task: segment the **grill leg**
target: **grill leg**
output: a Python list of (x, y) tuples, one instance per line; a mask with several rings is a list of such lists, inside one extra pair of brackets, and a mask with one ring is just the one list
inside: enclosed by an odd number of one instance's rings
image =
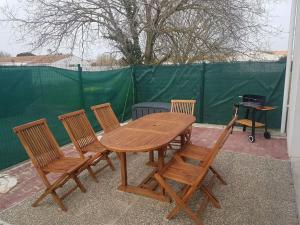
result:
[[(248, 119), (249, 115), (249, 109), (247, 108), (246, 110), (245, 119)], [(246, 126), (244, 124), (243, 128), (243, 132), (247, 131), (246, 130)]]
[(268, 132), (267, 117), (267, 111), (263, 113), (265, 113), (265, 129), (264, 136), (266, 139), (270, 139), (271, 137), (271, 136), (270, 132)]
[(255, 117), (256, 111), (254, 108), (252, 111), (252, 129), (251, 136), (253, 137), (253, 141), (251, 142), (255, 142)]
[(265, 116), (264, 114), (265, 118), (265, 132), (268, 132), (267, 127), (267, 112), (264, 112)]

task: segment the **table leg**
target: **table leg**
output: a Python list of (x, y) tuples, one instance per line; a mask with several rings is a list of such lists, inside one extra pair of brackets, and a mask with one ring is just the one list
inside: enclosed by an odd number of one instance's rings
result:
[(164, 155), (165, 149), (160, 149), (162, 150), (158, 150), (158, 170), (161, 170), (163, 168), (164, 164), (164, 159), (165, 153)]
[(149, 161), (145, 164), (152, 167), (157, 167), (157, 162), (155, 162), (154, 157), (154, 151), (149, 151)]
[[(185, 143), (185, 134), (182, 134), (180, 136), (180, 143), (181, 141), (180, 146), (180, 151), (182, 149)], [(187, 131), (183, 132), (185, 133)]]
[(149, 163), (153, 163), (154, 161), (154, 151), (150, 151), (149, 154)]
[[(164, 160), (165, 154), (164, 154), (166, 149), (160, 149), (158, 152), (158, 171), (162, 170), (164, 166)], [(163, 196), (165, 196), (166, 192), (165, 194), (165, 189), (161, 187)]]
[[(144, 188), (143, 185), (143, 183), (149, 181), (151, 176), (155, 173), (153, 171), (152, 174), (147, 176), (141, 184), (137, 186), (135, 186), (128, 184), (127, 175), (127, 165), (126, 154), (125, 152), (123, 153), (118, 153), (120, 162), (121, 174), (121, 184), (118, 189), (118, 190), (122, 191), (136, 194), (151, 198), (156, 199), (163, 202), (170, 202), (170, 199), (166, 196), (163, 194), (155, 192), (152, 190), (148, 188)], [(162, 162), (161, 158), (160, 161), (161, 162)], [(162, 165), (164, 164), (162, 163), (161, 163)]]
[(125, 187), (125, 185), (126, 187), (128, 183), (127, 182), (127, 165), (126, 154), (125, 152), (123, 153), (119, 153), (120, 160), (121, 176), (121, 186)]

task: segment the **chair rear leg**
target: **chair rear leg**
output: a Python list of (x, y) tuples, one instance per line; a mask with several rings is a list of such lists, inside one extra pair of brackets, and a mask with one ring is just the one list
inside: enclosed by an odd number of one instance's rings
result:
[(95, 182), (98, 183), (98, 181), (95, 174), (92, 169), (91, 166), (88, 166), (87, 169), (90, 175)]
[[(181, 195), (183, 199), (183, 203), (184, 202), (190, 201), (189, 200), (191, 197), (192, 196), (186, 193), (189, 191), (190, 186), (187, 185), (181, 192)], [(178, 205), (176, 205), (169, 213), (166, 218), (169, 219), (171, 219), (175, 217), (178, 213), (180, 209), (180, 206)]]
[(115, 171), (115, 168), (111, 160), (107, 154), (105, 158), (112, 171)]
[(191, 139), (192, 131), (190, 128), (189, 130), (185, 136), (186, 140), (186, 143), (191, 144), (192, 144)]
[(59, 206), (63, 211), (67, 211), (67, 208), (66, 208), (61, 200), (55, 191), (54, 189), (51, 193), (52, 196), (54, 200)]
[(83, 185), (79, 179), (75, 174), (72, 178), (74, 179), (72, 180), (74, 180), (81, 191), (81, 192), (86, 193), (86, 189)]
[[(176, 216), (179, 211), (180, 207), (177, 205), (168, 213), (169, 214), (165, 217), (170, 220), (171, 219)], [(189, 188), (189, 186), (187, 185), (180, 191), (180, 195), (183, 196), (186, 194)]]
[(207, 197), (208, 197), (209, 201), (211, 201), (212, 204), (217, 208), (221, 208), (221, 206), (218, 200), (211, 192), (211, 191), (204, 186), (202, 185), (200, 188)]
[[(197, 214), (192, 211), (181, 198), (177, 196), (176, 192), (172, 190), (172, 189), (164, 180), (159, 174), (155, 174), (154, 176), (157, 181), (166, 191), (176, 203), (179, 208), (183, 209), (192, 220), (198, 225), (203, 225), (203, 223), (197, 215)], [(192, 194), (188, 191), (186, 195), (186, 196)]]
[(44, 192), (32, 205), (32, 207), (37, 207), (37, 206), (47, 195), (51, 193), (51, 189), (49, 188), (47, 188)]
[(209, 169), (213, 172), (211, 173), (214, 173), (219, 180), (223, 185), (227, 185), (227, 183), (224, 179), (216, 170), (217, 169), (214, 169), (211, 165)]

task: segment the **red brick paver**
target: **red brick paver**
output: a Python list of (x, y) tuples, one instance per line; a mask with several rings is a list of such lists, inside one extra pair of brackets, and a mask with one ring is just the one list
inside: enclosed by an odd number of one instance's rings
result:
[[(39, 176), (30, 161), (24, 163), (5, 171), (0, 172), (16, 177), (18, 182), (16, 186), (7, 193), (3, 194), (0, 193), (0, 212), (3, 210), (8, 208), (26, 199), (34, 194), (44, 188), (44, 185), (41, 180)], [(67, 156), (75, 156), (79, 157), (77, 152), (73, 149), (73, 145), (68, 145), (63, 148), (64, 152)], [(50, 181), (53, 181), (57, 175), (53, 174), (48, 174)]]
[[(256, 143), (248, 143), (248, 133), (238, 132), (240, 131), (235, 131), (229, 138), (223, 149), (226, 151), (238, 152), (270, 157), (275, 159), (284, 160), (288, 159), (286, 138), (273, 138), (269, 140), (264, 139), (263, 134), (258, 133), (256, 139)], [(30, 162), (26, 162), (18, 166), (2, 172), (18, 178), (18, 184), (6, 194), (0, 194), (0, 211), (1, 211), (21, 202), (34, 194), (38, 191), (44, 188), (42, 183), (35, 170), (32, 166)], [(211, 146), (222, 130), (215, 128), (201, 128), (197, 127), (193, 129), (192, 142), (196, 144), (207, 146)], [(64, 152), (69, 156), (73, 156), (78, 155), (71, 145), (64, 147)]]
[[(248, 138), (249, 132), (234, 131), (224, 146), (222, 150), (228, 151), (235, 152), (252, 154), (260, 156), (270, 157), (274, 159), (284, 160), (288, 160), (287, 143), (286, 138), (280, 137), (281, 138), (276, 137), (268, 140), (264, 138), (263, 133), (256, 133), (256, 139), (255, 143), (249, 143)], [(198, 144), (202, 146), (207, 146), (211, 147), (214, 142), (218, 136), (222, 131), (221, 129), (211, 128), (202, 128), (198, 127), (193, 129), (192, 134), (192, 141), (194, 144)]]

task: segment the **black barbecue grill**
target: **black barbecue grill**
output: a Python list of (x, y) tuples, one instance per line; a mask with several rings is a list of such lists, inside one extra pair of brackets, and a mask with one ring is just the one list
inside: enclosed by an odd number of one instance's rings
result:
[[(242, 125), (243, 127), (243, 132), (245, 132), (247, 127), (251, 127), (252, 131), (250, 136), (249, 134), (248, 140), (252, 143), (255, 142), (255, 129), (258, 128), (265, 128), (264, 136), (266, 139), (270, 139), (271, 135), (269, 131), (268, 133), (267, 120), (267, 112), (275, 109), (276, 108), (270, 106), (266, 106), (266, 98), (265, 96), (246, 94), (248, 95), (238, 96), (241, 98), (241, 102), (235, 104), (235, 108), (236, 114), (241, 106), (242, 107), (246, 109), (245, 119), (240, 119), (235, 123)], [(256, 119), (256, 112), (259, 111), (263, 112), (264, 116), (264, 123), (257, 122)], [(249, 119), (250, 113), (251, 115), (251, 119)]]

